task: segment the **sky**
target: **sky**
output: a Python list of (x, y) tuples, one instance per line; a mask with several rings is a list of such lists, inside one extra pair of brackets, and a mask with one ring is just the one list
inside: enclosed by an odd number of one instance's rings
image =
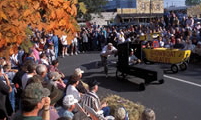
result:
[(176, 6), (185, 6), (185, 0), (164, 0), (164, 7), (175, 5)]

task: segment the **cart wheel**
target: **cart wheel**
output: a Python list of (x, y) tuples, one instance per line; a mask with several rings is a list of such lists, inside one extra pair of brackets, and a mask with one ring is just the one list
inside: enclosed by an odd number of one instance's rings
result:
[(125, 74), (121, 72), (117, 69), (116, 72), (116, 79), (122, 81), (120, 80), (125, 80), (126, 75)]
[(185, 71), (186, 70), (188, 66), (187, 62), (183, 62), (180, 66), (181, 71)]
[(171, 66), (171, 70), (174, 72), (172, 73), (178, 73), (179, 68), (178, 67), (176, 64), (174, 64)]
[(160, 83), (158, 84), (163, 84), (165, 81), (162, 79), (158, 81)]
[(139, 89), (140, 91), (144, 91), (145, 89), (145, 84), (144, 83), (140, 83), (139, 85)]

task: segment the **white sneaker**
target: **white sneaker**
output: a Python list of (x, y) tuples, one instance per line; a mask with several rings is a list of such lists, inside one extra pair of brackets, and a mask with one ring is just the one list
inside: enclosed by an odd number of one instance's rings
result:
[(78, 55), (77, 51), (76, 53), (75, 51), (75, 55)]
[(67, 54), (66, 52), (65, 56), (69, 56), (68, 52)]
[(74, 53), (70, 53), (71, 57), (73, 54)]

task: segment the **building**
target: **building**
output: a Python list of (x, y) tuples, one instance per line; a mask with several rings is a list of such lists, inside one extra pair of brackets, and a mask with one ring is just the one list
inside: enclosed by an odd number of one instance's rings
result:
[[(105, 23), (112, 23), (113, 21), (113, 24), (133, 24), (146, 23), (150, 21), (150, 19), (158, 17), (162, 17), (164, 12), (164, 1), (162, 0), (108, 0), (107, 6), (106, 4), (103, 8), (103, 11), (105, 11), (101, 13), (105, 14), (103, 13), (105, 12), (109, 12), (114, 15), (114, 11), (116, 14), (116, 15), (110, 22), (110, 19), (107, 19)], [(99, 19), (95, 19), (97, 20), (97, 24), (99, 24), (98, 22), (99, 20), (102, 21), (104, 20), (100, 20), (105, 18), (101, 18)], [(100, 25), (102, 25), (101, 23)]]

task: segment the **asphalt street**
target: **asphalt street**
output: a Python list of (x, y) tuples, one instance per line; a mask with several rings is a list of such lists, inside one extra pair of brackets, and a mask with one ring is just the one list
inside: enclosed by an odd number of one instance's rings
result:
[[(138, 86), (139, 83), (143, 82), (143, 80), (132, 76), (128, 76), (129, 81), (124, 82), (120, 81), (117, 81), (115, 75), (116, 69), (114, 61), (118, 58), (110, 57), (111, 64), (109, 70), (109, 76), (106, 80), (102, 67), (98, 67), (96, 63), (100, 60), (99, 52), (89, 52), (75, 56), (70, 56), (63, 58), (59, 58), (60, 66), (59, 64), (59, 69), (67, 76), (71, 75), (75, 68), (79, 67), (85, 71), (83, 75), (83, 81), (87, 81), (91, 79), (95, 79), (100, 82), (98, 95), (102, 97), (113, 94), (116, 94), (127, 99), (131, 100), (131, 101), (140, 103), (145, 106), (152, 109), (156, 112), (156, 116), (157, 120), (200, 120), (201, 116), (200, 107), (201, 109), (201, 93), (200, 95), (201, 87), (201, 64), (190, 64), (186, 71), (181, 71), (176, 74), (172, 74), (171, 72), (167, 72), (164, 76), (165, 84), (158, 84), (158, 82), (154, 82), (146, 87), (146, 91), (139, 91)], [(169, 67), (166, 65), (162, 65), (163, 70)]]

